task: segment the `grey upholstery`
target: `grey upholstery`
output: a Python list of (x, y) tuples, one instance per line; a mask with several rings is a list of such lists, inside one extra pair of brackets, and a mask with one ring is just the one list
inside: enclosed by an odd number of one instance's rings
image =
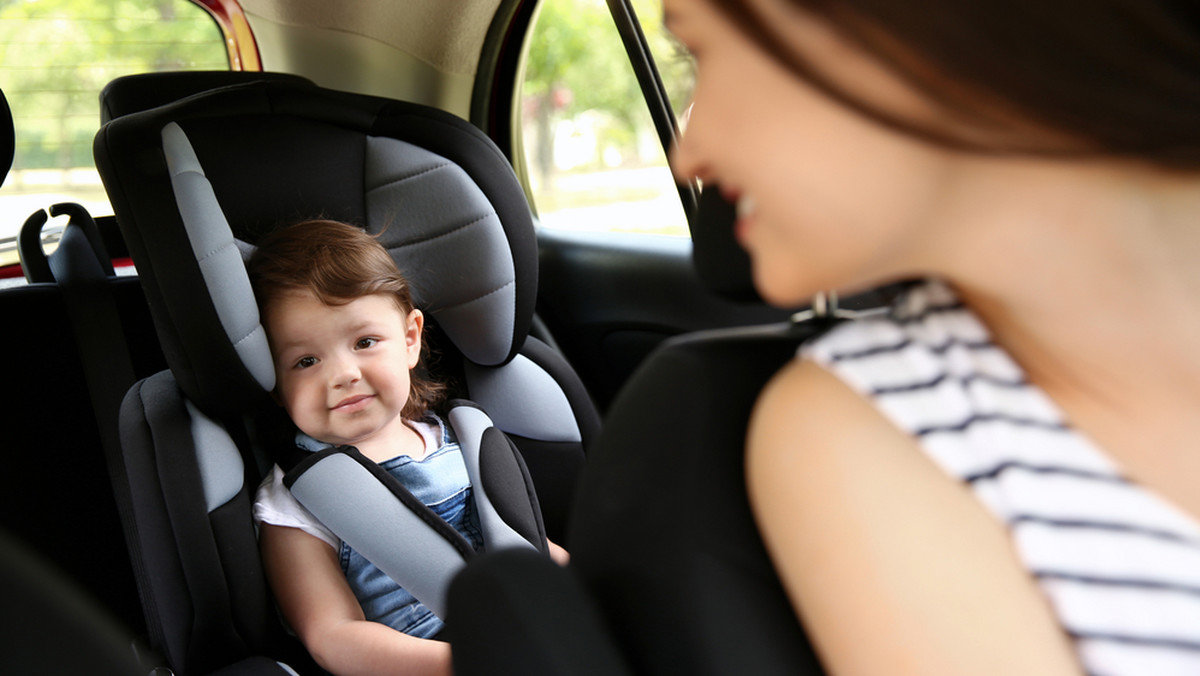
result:
[(220, 323), (244, 366), (264, 390), (273, 390), (275, 382), (274, 369), (264, 329), (261, 325), (251, 286), (242, 259), (242, 254), (201, 165), (183, 131), (176, 123), (164, 125), (162, 146), (173, 190), (190, 244), (192, 253), (211, 296)]

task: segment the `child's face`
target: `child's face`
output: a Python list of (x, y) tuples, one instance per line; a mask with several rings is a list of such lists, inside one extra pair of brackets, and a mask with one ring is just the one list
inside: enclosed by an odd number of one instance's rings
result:
[(277, 397), (299, 429), (315, 439), (337, 445), (354, 445), (366, 454), (369, 448), (398, 449), (406, 430), (401, 415), (410, 391), (410, 369), (418, 364), (423, 316), (417, 309), (405, 314), (390, 296), (379, 294), (361, 297), (341, 306), (329, 306), (308, 292), (290, 292), (271, 303), (264, 318), (277, 376)]

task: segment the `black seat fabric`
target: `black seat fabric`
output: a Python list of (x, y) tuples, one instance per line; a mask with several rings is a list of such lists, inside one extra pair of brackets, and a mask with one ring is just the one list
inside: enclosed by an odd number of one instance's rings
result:
[(586, 471), (572, 525), (573, 562), (608, 618), (637, 673), (658, 674), (817, 674), (821, 672), (757, 533), (745, 490), (743, 444), (747, 421), (757, 394), (769, 379), (820, 326), (805, 324), (750, 328), (694, 335), (665, 344), (634, 376), (610, 412), (611, 427), (606, 427)]
[(582, 385), (559, 354), (529, 335), (537, 289), (536, 244), (529, 210), (510, 166), (494, 144), (466, 121), (424, 106), (322, 89), (303, 82), (255, 81), (202, 93), (167, 105), (118, 117), (100, 129), (95, 145), (97, 164), (145, 290), (171, 371), (137, 384), (127, 397), (122, 420), (126, 481), (136, 519), (135, 558), (148, 567), (143, 594), (153, 640), (177, 674), (204, 673), (233, 660), (276, 654), (292, 645), (280, 638), (254, 545), (249, 505), (256, 485), (270, 464), (268, 435), (282, 414), (269, 398), (275, 375), (242, 259), (264, 233), (288, 223), (319, 217), (354, 223), (379, 236), (413, 286), (415, 303), (424, 311), (434, 356), (430, 368), (449, 381), (454, 395), (477, 401), (520, 448), (535, 483), (550, 538), (561, 541), (584, 448), (600, 422)]
[(51, 676), (74, 674), (92, 674), (96, 676), (133, 676), (142, 673), (130, 648), (132, 636), (113, 616), (94, 603), (87, 593), (64, 575), (48, 560), (0, 529), (0, 595), (5, 601), (0, 607), (0, 652), (5, 674), (43, 674)]
[[(750, 410), (762, 386), (820, 326), (803, 324), (745, 328), (694, 334), (667, 342), (647, 359), (614, 402), (589, 457), (570, 528), (572, 570), (586, 591), (573, 600), (585, 614), (589, 605), (604, 619), (604, 630), (571, 640), (611, 642), (635, 674), (822, 674), (820, 667), (768, 558), (751, 515), (744, 482), (743, 438)], [(540, 626), (530, 599), (510, 592), (513, 562), (502, 562), (505, 580), (487, 570), (496, 563), (487, 557), (469, 565), (463, 575), (474, 597), (490, 598), (483, 607), (463, 595), (451, 597), (451, 628), (456, 630), (454, 648), (472, 655), (456, 673), (466, 676), (490, 673), (482, 665), (514, 652), (535, 651), (548, 660), (562, 651), (539, 642), (497, 637), (482, 628), (517, 617), (536, 626), (523, 629), (533, 637), (557, 628)], [(473, 615), (465, 628), (452, 623), (459, 613)], [(545, 673), (572, 674), (569, 667)]]
[(117, 78), (108, 83), (100, 92), (101, 125), (121, 116), (150, 109), (185, 98), (191, 95), (231, 85), (259, 81), (271, 81), (289, 83), (300, 86), (313, 84), (309, 79), (294, 74), (258, 71), (221, 71), (173, 71), (142, 73)]
[[(48, 562), (102, 606), (118, 622), (135, 632), (144, 626), (117, 507), (109, 485), (104, 446), (105, 428), (110, 428), (115, 443), (116, 413), (124, 389), (131, 383), (114, 377), (110, 388), (121, 390), (113, 394), (105, 387), (97, 389), (72, 307), (81, 296), (94, 300), (97, 292), (106, 295), (107, 320), (126, 328), (129, 339), (119, 341), (115, 353), (104, 356), (106, 364), (124, 356), (132, 371), (145, 376), (164, 367), (137, 280), (89, 276), (87, 284), (69, 289), (53, 281), (51, 269), (42, 258), (48, 276), (40, 282), (0, 289), (0, 312), (9, 328), (0, 335), (0, 353), (7, 355), (6, 377), (11, 384), (0, 395), (0, 408), (6, 421), (5, 490), (0, 498), (0, 527)], [(54, 258), (54, 268), (63, 274), (77, 254), (95, 263), (91, 241), (76, 238), (79, 228), (69, 227)], [(0, 167), (6, 174), (13, 160), (14, 133), (10, 109), (0, 92)], [(95, 403), (111, 394), (110, 420), (94, 412)]]
[(6, 177), (13, 164), (15, 153), (15, 131), (11, 109), (4, 94), (0, 90), (0, 177)]

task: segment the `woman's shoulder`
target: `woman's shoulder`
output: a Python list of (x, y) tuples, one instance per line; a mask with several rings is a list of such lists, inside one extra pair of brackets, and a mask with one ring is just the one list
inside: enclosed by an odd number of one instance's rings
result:
[[(779, 372), (763, 392), (753, 414), (747, 441), (747, 484), (756, 519), (786, 589), (833, 665), (846, 668), (855, 662), (882, 671), (901, 662), (920, 665), (921, 673), (981, 673), (1005, 661), (1011, 673), (1070, 673), (1071, 655), (1041, 597), (1014, 556), (1005, 530), (959, 482), (952, 481), (920, 447), (918, 440), (824, 364), (810, 359), (795, 359)], [(874, 641), (870, 659), (862, 659), (861, 640), (866, 635)], [(969, 636), (963, 633), (961, 617), (978, 619)], [(1030, 649), (1014, 657), (1010, 636)], [(996, 610), (986, 618), (978, 618), (979, 604)], [(896, 618), (904, 618), (902, 631), (897, 631)]]
[(880, 445), (901, 445), (908, 441), (903, 433), (888, 422), (861, 393), (821, 363), (806, 359), (794, 359), (773, 377), (759, 397), (751, 422), (751, 439), (762, 445), (788, 447), (795, 453), (805, 454), (821, 448), (831, 450), (845, 446), (853, 448), (876, 447)]

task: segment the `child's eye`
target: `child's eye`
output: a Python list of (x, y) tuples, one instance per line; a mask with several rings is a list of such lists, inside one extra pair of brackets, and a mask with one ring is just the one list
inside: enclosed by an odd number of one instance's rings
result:
[(299, 359), (295, 364), (295, 368), (301, 369), (305, 369), (309, 368), (317, 363), (317, 358), (310, 356), (306, 356)]
[(373, 337), (363, 337), (357, 340), (355, 345), (356, 349), (366, 349), (371, 347), (378, 343), (378, 339)]

